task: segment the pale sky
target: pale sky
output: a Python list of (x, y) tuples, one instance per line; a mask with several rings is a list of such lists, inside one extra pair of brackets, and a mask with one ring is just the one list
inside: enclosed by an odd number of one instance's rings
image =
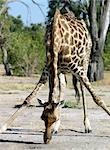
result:
[(44, 11), (45, 16), (45, 17), (44, 17), (40, 10), (36, 5), (31, 2), (31, 0), (21, 0), (24, 2), (29, 6), (29, 9), (26, 9), (28, 8), (19, 2), (14, 2), (9, 4), (9, 14), (10, 14), (16, 17), (16, 16), (21, 15), (21, 17), (25, 25), (29, 25), (31, 23), (40, 23), (45, 22), (45, 18), (47, 15), (48, 7), (48, 0), (36, 0), (36, 2), (40, 4), (40, 8), (41, 6), (43, 13)]

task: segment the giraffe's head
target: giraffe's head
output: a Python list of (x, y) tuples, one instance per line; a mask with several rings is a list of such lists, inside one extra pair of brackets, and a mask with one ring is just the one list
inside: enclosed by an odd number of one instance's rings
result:
[(42, 102), (42, 100), (39, 100), (38, 98), (38, 100), (40, 104), (41, 105), (45, 108), (44, 109), (42, 113), (41, 118), (44, 122), (45, 124), (44, 141), (45, 144), (48, 144), (52, 138), (52, 135), (54, 131), (55, 124), (60, 118), (60, 108), (62, 107), (60, 107), (63, 103), (63, 101), (59, 102), (56, 103), (52, 101), (53, 102)]

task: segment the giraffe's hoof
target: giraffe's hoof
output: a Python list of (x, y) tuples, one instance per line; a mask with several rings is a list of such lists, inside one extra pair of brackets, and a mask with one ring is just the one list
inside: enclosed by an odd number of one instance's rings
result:
[(91, 133), (93, 131), (90, 129), (85, 129), (85, 133)]
[(18, 108), (22, 107), (22, 104), (17, 104), (19, 105), (15, 105), (14, 108)]

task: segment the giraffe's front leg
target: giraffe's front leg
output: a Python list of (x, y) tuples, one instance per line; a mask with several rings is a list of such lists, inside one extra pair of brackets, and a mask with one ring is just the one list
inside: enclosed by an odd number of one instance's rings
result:
[(64, 96), (66, 85), (66, 77), (63, 73), (59, 73), (61, 74), (58, 74), (59, 88), (59, 93), (58, 100), (60, 101), (64, 100)]
[(61, 120), (60, 118), (54, 123), (53, 127), (52, 134), (57, 134), (60, 126)]
[[(65, 75), (63, 73), (59, 73), (61, 74), (58, 74), (59, 88), (59, 92), (58, 101), (62, 103), (63, 106), (64, 100), (64, 96), (66, 85)], [(53, 130), (52, 133), (54, 134), (58, 132), (60, 126), (61, 120), (60, 116), (59, 115), (59, 119), (55, 122), (53, 126)], [(61, 107), (60, 110), (61, 111)], [(61, 113), (62, 112), (60, 112), (60, 113)]]
[(48, 79), (48, 67), (46, 64), (45, 66), (42, 73), (40, 78), (36, 86), (32, 92), (30, 94), (25, 100), (24, 103), (30, 103), (31, 100), (35, 97), (37, 93), (46, 83)]

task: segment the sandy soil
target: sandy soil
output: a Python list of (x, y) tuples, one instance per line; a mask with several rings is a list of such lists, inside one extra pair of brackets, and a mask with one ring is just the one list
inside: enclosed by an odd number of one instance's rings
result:
[[(35, 107), (39, 105), (38, 104), (36, 98), (32, 102), (32, 107), (28, 107), (23, 114), (18, 117), (4, 133), (0, 134), (0, 150), (24, 150), (41, 149), (50, 150), (48, 149), (55, 150), (96, 150), (110, 150), (110, 118), (103, 110), (96, 106), (88, 92), (86, 90), (86, 94), (88, 106), (88, 113), (92, 128), (92, 133), (86, 134), (84, 133), (83, 118), (82, 102), (80, 103), (80, 107), (76, 108), (63, 108), (61, 117), (62, 121), (60, 128), (59, 133), (53, 136), (51, 143), (47, 145), (43, 144), (43, 136), (44, 126), (43, 122), (40, 118), (42, 111), (42, 107)], [(0, 84), (1, 82), (0, 91), (0, 126), (2, 126), (4, 122), (8, 119), (8, 117), (16, 111), (16, 108), (14, 108), (14, 105), (21, 104), (26, 97), (31, 91), (37, 81), (37, 78), (28, 78), (6, 77), (0, 77)], [(110, 109), (110, 85), (96, 85), (95, 83), (94, 87), (97, 93), (106, 103)], [(70, 84), (65, 91), (65, 101), (75, 101), (74, 94), (74, 89)], [(36, 96), (45, 100), (48, 96), (48, 89), (46, 85), (39, 93), (39, 94)], [(16, 85), (15, 89), (12, 88), (15, 83)], [(23, 84), (24, 85), (28, 85), (23, 88)]]

